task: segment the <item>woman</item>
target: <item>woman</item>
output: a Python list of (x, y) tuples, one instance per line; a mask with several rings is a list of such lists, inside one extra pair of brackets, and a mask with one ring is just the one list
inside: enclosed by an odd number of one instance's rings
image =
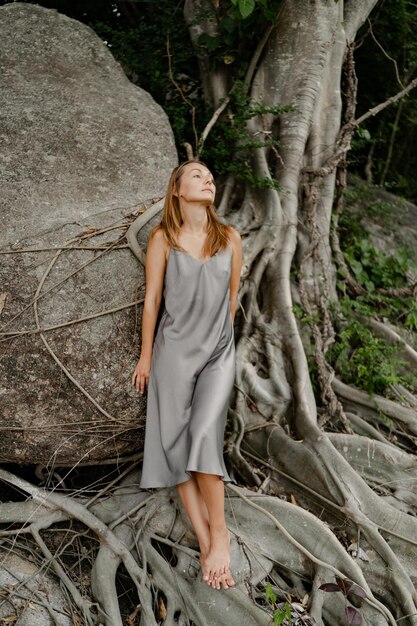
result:
[[(230, 569), (230, 535), (225, 522), (224, 505), (224, 482), (231, 482), (223, 460), (224, 431), (229, 398), (235, 378), (235, 352), (233, 323), (242, 264), (242, 246), (239, 232), (218, 220), (214, 206), (215, 186), (212, 174), (202, 161), (189, 160), (174, 169), (169, 180), (162, 222), (150, 232), (146, 260), (146, 291), (142, 322), (142, 345), (140, 358), (132, 377), (132, 383), (141, 395), (148, 389), (147, 414), (141, 488), (167, 487), (175, 485), (198, 538), (203, 579), (214, 588), (219, 589), (235, 585)], [(163, 292), (165, 301), (156, 334), (153, 339)]]

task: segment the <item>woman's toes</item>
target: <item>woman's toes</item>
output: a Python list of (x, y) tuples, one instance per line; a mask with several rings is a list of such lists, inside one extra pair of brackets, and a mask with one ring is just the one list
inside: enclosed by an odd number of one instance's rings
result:
[(221, 580), (224, 589), (228, 589), (229, 587), (228, 583), (227, 582), (226, 576), (224, 575)]

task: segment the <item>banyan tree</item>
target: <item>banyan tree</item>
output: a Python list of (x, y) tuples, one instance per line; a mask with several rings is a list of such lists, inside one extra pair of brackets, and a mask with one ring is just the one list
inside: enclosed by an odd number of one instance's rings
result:
[[(7, 291), (15, 293), (14, 312), (4, 303), (2, 343), (7, 352), (6, 372), (15, 371), (15, 393), (22, 393), (24, 367), (16, 366), (14, 349), (20, 345), (33, 354), (35, 337), (54, 364), (50, 394), (63, 384), (65, 393), (57, 395), (60, 422), (64, 422), (66, 407), (72, 417), (51, 443), (47, 433), (33, 433), (26, 421), (19, 432), (19, 410), (10, 412), (5, 430), (4, 461), (37, 464), (38, 483), (4, 464), (0, 477), (8, 491), (0, 507), (4, 552), (30, 550), (39, 564), (60, 580), (70, 611), (55, 609), (39, 587), (31, 592), (46, 612), (45, 623), (119, 626), (123, 624), (244, 625), (277, 623), (334, 626), (361, 623), (374, 626), (417, 625), (417, 567), (416, 476), (417, 396), (410, 386), (393, 381), (389, 394), (367, 389), (343, 379), (334, 356), (338, 337), (349, 329), (349, 319), (341, 306), (342, 295), (359, 304), (370, 291), (375, 298), (415, 299), (415, 276), (409, 270), (402, 285), (388, 287), (366, 284), (344, 254), (339, 225), (344, 213), (347, 161), (353, 135), (367, 119), (408, 95), (416, 84), (411, 80), (388, 101), (358, 117), (356, 111), (355, 40), (378, 0), (295, 0), (270, 2), (185, 0), (183, 15), (198, 62), (203, 99), (209, 121), (193, 145), (187, 145), (188, 156), (204, 159), (206, 146), (222, 124), (234, 129), (231, 164), (219, 175), (217, 210), (222, 220), (235, 226), (243, 238), (244, 258), (235, 324), (237, 376), (230, 400), (224, 455), (234, 483), (225, 486), (227, 522), (232, 534), (232, 573), (238, 585), (226, 591), (213, 590), (200, 580), (197, 542), (174, 488), (139, 492), (141, 434), (145, 408), (127, 387), (138, 355), (143, 268), (148, 232), (160, 219), (166, 175), (149, 186), (143, 153), (143, 195), (117, 197), (122, 180), (106, 189), (117, 224), (85, 205), (66, 242), (53, 230), (46, 241), (61, 250), (39, 274), (32, 273), (21, 300), (11, 274)], [(232, 6), (244, 16), (270, 7), (263, 32), (255, 32), (243, 77), (235, 81), (232, 59), (214, 63), (210, 51)], [(414, 332), (371, 305), (356, 306), (358, 320), (370, 335), (389, 347), (391, 358), (400, 362), (404, 378), (411, 381), (417, 362)], [(84, 317), (68, 331), (63, 324), (67, 292), (48, 310), (47, 288), (63, 278), (54, 264), (65, 247), (71, 249), (70, 264), (82, 262), (78, 248), (88, 245), (104, 252), (108, 263), (71, 277), (72, 299), (67, 320)], [(84, 353), (75, 376), (65, 352), (65, 341), (70, 341), (74, 355), (90, 344), (111, 370), (102, 389), (93, 387), (84, 366), (95, 367)], [(83, 286), (106, 310), (120, 334), (99, 342), (96, 334), (108, 326), (89, 325), (95, 310), (83, 296), (83, 307), (76, 309), (75, 296)], [(176, 161), (165, 117), (159, 144), (148, 149), (163, 175)], [(66, 477), (88, 464), (96, 470), (99, 487), (64, 488)], [(126, 308), (121, 311), (105, 284), (115, 289), (123, 275), (129, 266)], [(32, 335), (19, 336), (18, 327), (25, 307), (31, 307)], [(6, 8), (10, 24), (27, 10), (20, 2)], [(112, 138), (117, 151), (127, 129), (116, 124)], [(94, 48), (106, 47), (83, 25), (85, 39)], [(48, 20), (49, 10), (36, 8), (37, 21)], [(16, 261), (20, 278), (29, 270), (23, 261)], [(93, 292), (98, 276), (106, 277), (101, 291)], [(102, 64), (112, 63), (110, 51), (104, 50)], [(13, 457), (12, 442), (18, 438), (20, 452)], [(12, 603), (16, 589), (9, 587), (7, 602)], [(106, 464), (115, 470), (103, 481)], [(110, 109), (120, 104), (108, 93)], [(347, 350), (338, 359), (353, 358)], [(46, 453), (38, 450), (47, 439)]]

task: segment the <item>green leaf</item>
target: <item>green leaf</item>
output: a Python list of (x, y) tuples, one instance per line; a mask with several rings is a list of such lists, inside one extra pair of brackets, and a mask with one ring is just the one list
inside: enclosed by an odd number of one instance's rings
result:
[(289, 602), (286, 602), (283, 610), (278, 609), (275, 613), (274, 616), (274, 623), (276, 626), (280, 626), (286, 617), (289, 621), (291, 618), (291, 606)]
[(412, 309), (405, 319), (405, 326), (410, 329), (413, 330), (417, 330), (417, 311), (414, 309)]
[(244, 20), (246, 18), (254, 11), (255, 7), (255, 0), (239, 0), (239, 10)]
[(363, 273), (363, 268), (362, 264), (358, 261), (353, 259), (353, 260), (350, 261), (350, 265), (355, 275), (358, 276)]
[(279, 610), (275, 612), (274, 617), (274, 624), (277, 626), (281, 626), (282, 623), (286, 616), (286, 611), (281, 611)]
[(370, 141), (371, 137), (370, 133), (367, 129), (359, 127), (357, 131), (358, 136), (368, 141)]
[(276, 600), (276, 596), (272, 590), (272, 586), (270, 582), (267, 582), (266, 585), (266, 600), (272, 604), (275, 604)]

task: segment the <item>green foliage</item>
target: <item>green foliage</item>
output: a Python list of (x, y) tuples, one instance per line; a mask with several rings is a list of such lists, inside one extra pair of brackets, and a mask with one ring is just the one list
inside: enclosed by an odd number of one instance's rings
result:
[(407, 250), (402, 248), (394, 249), (391, 255), (381, 252), (371, 241), (362, 223), (362, 219), (368, 215), (374, 218), (382, 216), (386, 227), (388, 217), (398, 214), (398, 206), (388, 201), (376, 199), (369, 187), (348, 188), (344, 196), (350, 201), (360, 201), (367, 209), (367, 214), (359, 215), (359, 219), (352, 219), (352, 213), (347, 211), (341, 216), (339, 224), (339, 235), (342, 250), (350, 270), (359, 284), (367, 291), (352, 299), (346, 294), (343, 271), (338, 269), (339, 279), (337, 284), (340, 294), (339, 301), (333, 305), (333, 318), (337, 333), (336, 341), (327, 354), (330, 364), (346, 383), (351, 383), (371, 394), (382, 394), (388, 392), (391, 385), (400, 383), (410, 388), (416, 384), (416, 378), (405, 373), (405, 362), (398, 358), (399, 346), (388, 344), (373, 333), (363, 321), (367, 318), (379, 317), (396, 325), (403, 325), (413, 331), (417, 331), (417, 305), (414, 296), (382, 295), (379, 290), (408, 288), (406, 276), (409, 273), (417, 276), (417, 267)]
[(242, 82), (237, 79), (231, 92), (229, 108), (231, 114), (218, 121), (211, 133), (210, 140), (204, 148), (204, 157), (213, 164), (214, 170), (219, 174), (233, 173), (238, 180), (245, 181), (255, 187), (280, 189), (278, 181), (272, 177), (259, 177), (254, 173), (252, 165), (251, 154), (256, 148), (265, 147), (277, 148), (280, 144), (275, 139), (267, 135), (255, 140), (247, 128), (246, 124), (247, 120), (258, 115), (269, 114), (278, 115), (285, 112), (292, 111), (293, 107), (289, 105), (266, 106), (258, 102), (250, 102)]
[(274, 610), (274, 624), (277, 626), (281, 626), (287, 619), (286, 624), (290, 624), (292, 614), (290, 602), (286, 601), (285, 603), (281, 603), (277, 609), (277, 598), (274, 592), (273, 592), (271, 583), (267, 581), (265, 591), (265, 597), (267, 601), (271, 606)]
[[(216, 9), (212, 3), (201, 9), (195, 17), (195, 23), (200, 24), (204, 21), (213, 22), (215, 35), (201, 33), (198, 42), (199, 48), (196, 55), (180, 8), (168, 0), (161, 0), (157, 12), (152, 0), (138, 0), (135, 24), (120, 25), (110, 21), (97, 20), (89, 23), (111, 47), (114, 55), (122, 64), (126, 72), (142, 87), (149, 92), (168, 114), (181, 158), (186, 158), (182, 148), (185, 142), (190, 143), (196, 152), (196, 135), (200, 135), (213, 114), (213, 110), (208, 110), (203, 100), (198, 63), (198, 56), (204, 57), (210, 70), (227, 67), (232, 87), (228, 111), (217, 122), (210, 134), (200, 155), (218, 175), (232, 173), (240, 180), (259, 188), (279, 188), (278, 182), (272, 177), (264, 177), (254, 174), (250, 152), (265, 146), (274, 149), (279, 145), (270, 135), (260, 135), (253, 139), (246, 127), (247, 121), (256, 116), (267, 114), (278, 115), (293, 109), (289, 106), (268, 107), (259, 102), (249, 102), (243, 82), (257, 42), (269, 24), (273, 23), (278, 10), (279, 0), (222, 0)], [(172, 78), (169, 71), (167, 43), (169, 39)], [(172, 77), (178, 85), (173, 84)]]
[(275, 611), (274, 616), (274, 625), (279, 626), (286, 620), (289, 625), (289, 620), (291, 620), (291, 605), (287, 602), (286, 602), (284, 607), (282, 610), (278, 609)]
[(269, 24), (274, 23), (281, 0), (224, 0), (219, 3), (217, 10), (214, 6), (200, 9), (195, 18), (194, 23), (199, 25), (204, 21), (212, 21), (214, 35), (202, 33), (198, 41), (200, 48), (198, 52), (200, 56), (208, 57), (210, 69), (228, 64), (232, 80), (244, 78), (257, 43)]
[(275, 604), (275, 603), (277, 599), (275, 594), (272, 590), (272, 586), (270, 582), (267, 582), (266, 585), (265, 592), (266, 596), (266, 600), (271, 604)]
[[(269, 27), (275, 23), (282, 0), (221, 0), (217, 3), (207, 3), (208, 8), (196, 15), (196, 24), (208, 20), (213, 22), (212, 34), (201, 34), (200, 48), (196, 56), (183, 15), (183, 2), (174, 3), (169, 0), (137, 0), (118, 4), (91, 0), (59, 2), (59, 10), (91, 26), (106, 43), (131, 80), (149, 92), (168, 114), (180, 156), (185, 157), (184, 142), (191, 143), (195, 149), (195, 136), (192, 120), (194, 116), (197, 134), (200, 135), (212, 113), (206, 109), (207, 103), (203, 102), (198, 56), (204, 56), (209, 70), (227, 70), (227, 79), (230, 86), (244, 79), (256, 47)], [(417, 60), (417, 4), (408, 0), (385, 0), (377, 3), (371, 17), (373, 37), (367, 21), (363, 26), (355, 52), (355, 66), (359, 81), (357, 116), (396, 93), (406, 81), (414, 77)], [(412, 200), (417, 200), (417, 178), (414, 174), (417, 166), (417, 153), (414, 149), (417, 123), (417, 99), (414, 91), (402, 101), (389, 107), (380, 114), (367, 120), (366, 125), (355, 132), (349, 157), (351, 166), (362, 175), (370, 148), (374, 148), (372, 160), (374, 179), (380, 182), (386, 163), (399, 105), (401, 113), (385, 187), (399, 191)], [(205, 159), (209, 161), (211, 148), (216, 148), (210, 135), (207, 143)], [(170, 57), (173, 77), (179, 87), (174, 86), (169, 74), (168, 63)], [(50, 6), (48, 0), (28, 0), (32, 3)], [(269, 184), (255, 178), (253, 184)], [(166, 47), (169, 38), (169, 55)], [(1, 5), (9, 0), (0, 0)]]
[(327, 355), (329, 362), (344, 382), (353, 384), (371, 394), (383, 394), (392, 384), (409, 384), (401, 372), (401, 366), (406, 364), (397, 357), (398, 347), (391, 345), (376, 337), (368, 327), (359, 321), (357, 314), (351, 300), (346, 296), (340, 300), (337, 312), (339, 316), (343, 316), (343, 322), (338, 324), (338, 332), (336, 341), (330, 349)]
[[(198, 53), (207, 60), (211, 69), (227, 65), (232, 87), (229, 96), (230, 100), (227, 111), (215, 124), (203, 149), (200, 153), (203, 159), (210, 164), (218, 175), (230, 174), (254, 187), (265, 189), (271, 188), (281, 190), (277, 180), (268, 176), (260, 176), (253, 172), (252, 154), (255, 149), (265, 147), (275, 149), (280, 145), (272, 136), (264, 134), (254, 138), (247, 129), (247, 121), (254, 117), (268, 114), (277, 115), (294, 110), (292, 106), (267, 106), (260, 102), (250, 102), (244, 82), (245, 76), (256, 45), (255, 33), (262, 34), (275, 19), (279, 5), (279, 0), (233, 0), (220, 2), (217, 11), (214, 7), (199, 12), (194, 20), (197, 24), (203, 19), (215, 22), (215, 35), (201, 34), (198, 41), (200, 47)], [(214, 111), (207, 111), (202, 126), (208, 122)]]
[(358, 240), (354, 240), (350, 246), (344, 251), (345, 257), (350, 267), (358, 282), (366, 288), (369, 293), (373, 293), (378, 287), (386, 288), (387, 287), (406, 287), (405, 273), (410, 269), (410, 260), (405, 250), (401, 249), (395, 251), (393, 255), (386, 255), (377, 250), (371, 243), (369, 238), (363, 237)]
[(231, 0), (232, 4), (238, 7), (241, 15), (243, 19), (247, 18), (255, 9), (256, 4), (263, 8), (267, 8), (268, 4), (268, 0)]
[[(349, 296), (346, 287), (344, 270), (339, 267), (337, 283), (339, 299), (332, 303), (330, 311), (336, 334), (335, 341), (326, 354), (329, 363), (345, 383), (354, 385), (372, 394), (389, 394), (391, 386), (399, 383), (414, 391), (417, 383), (417, 378), (407, 372), (407, 365), (398, 355), (401, 350), (399, 345), (387, 344), (383, 339), (376, 337), (365, 321), (376, 318), (417, 332), (417, 304), (414, 296), (390, 295), (379, 291), (383, 290), (409, 288), (406, 275), (417, 276), (417, 265), (413, 262), (410, 252), (403, 248), (393, 249), (391, 254), (383, 253), (373, 244), (362, 222), (370, 215), (375, 221), (382, 220), (387, 231), (390, 219), (395, 220), (401, 206), (401, 200), (392, 201), (375, 199), (375, 194), (371, 187), (365, 186), (346, 188), (345, 197), (348, 202), (355, 204), (355, 213), (346, 210), (340, 217), (338, 229), (341, 247), (348, 267), (358, 283), (365, 289), (365, 293), (354, 297)], [(307, 325), (317, 324), (320, 328), (321, 321), (318, 315), (307, 315), (299, 305), (294, 305), (294, 313), (301, 323)], [(319, 398), (319, 385), (317, 368), (312, 355), (308, 355), (309, 369), (315, 395)]]
[[(366, 289), (367, 293), (357, 298), (352, 306), (357, 310), (362, 310), (362, 315), (371, 315), (376, 312), (381, 316), (387, 318), (394, 324), (403, 324), (411, 330), (417, 331), (417, 305), (414, 296), (398, 297), (378, 294), (376, 290), (392, 288), (396, 289), (408, 287), (406, 275), (410, 274), (417, 277), (417, 266), (412, 259), (410, 252), (404, 247), (396, 248), (392, 254), (383, 253), (374, 246), (361, 222), (361, 218), (368, 215), (384, 223), (385, 228), (394, 227), (395, 216), (403, 209), (400, 199), (394, 203), (389, 201), (374, 198), (370, 187), (363, 187), (359, 189), (348, 188), (345, 195), (349, 202), (360, 200), (367, 206), (367, 215), (363, 215), (358, 219), (352, 219), (351, 213), (347, 211), (341, 217), (339, 223), (339, 238), (344, 255), (352, 273), (358, 282)], [(344, 293), (342, 280), (338, 285), (342, 293)], [(344, 279), (342, 270), (339, 274)]]

